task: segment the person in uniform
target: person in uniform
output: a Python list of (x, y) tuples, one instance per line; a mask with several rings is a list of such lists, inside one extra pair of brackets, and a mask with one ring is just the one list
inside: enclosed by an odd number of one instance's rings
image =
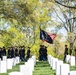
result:
[(44, 56), (43, 50), (44, 51), (43, 45), (40, 45), (39, 54), (39, 61), (42, 61)]
[(8, 58), (11, 58), (11, 50), (9, 46), (8, 49)]
[(14, 48), (12, 46), (11, 48), (11, 58), (14, 58), (15, 56)]
[(2, 51), (2, 55), (5, 56), (6, 56), (6, 49), (3, 45)]
[(13, 47), (9, 47), (8, 50), (8, 58), (14, 58), (14, 51)]
[(20, 46), (19, 49), (19, 56), (21, 61), (24, 61), (23, 57), (23, 53), (22, 46)]
[(30, 48), (29, 46), (27, 52), (27, 53), (25, 61), (27, 61), (30, 57), (30, 51), (31, 53)]
[(43, 51), (44, 55), (43, 53), (44, 57), (44, 61), (48, 60), (47, 59), (47, 48), (48, 47), (44, 46), (44, 53)]
[(66, 55), (68, 55), (68, 48), (66, 44), (65, 46), (64, 57), (63, 61), (65, 62), (66, 60)]
[(19, 52), (17, 46), (15, 48), (15, 57), (19, 56)]
[(0, 58), (2, 61), (2, 48), (0, 46)]
[(22, 46), (22, 50), (23, 56), (22, 55), (24, 61), (25, 59), (25, 48), (26, 47)]

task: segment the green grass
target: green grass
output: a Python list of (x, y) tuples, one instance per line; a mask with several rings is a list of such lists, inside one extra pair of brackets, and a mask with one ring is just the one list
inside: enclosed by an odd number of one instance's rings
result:
[(76, 72), (76, 64), (75, 66), (71, 66), (70, 69), (71, 71), (75, 70)]
[(47, 61), (40, 61), (36, 63), (35, 70), (34, 69), (33, 75), (55, 75), (55, 71), (53, 71)]

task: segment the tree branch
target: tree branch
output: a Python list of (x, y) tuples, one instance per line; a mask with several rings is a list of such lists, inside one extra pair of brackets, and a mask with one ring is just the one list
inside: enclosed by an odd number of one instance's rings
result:
[(76, 9), (76, 7), (72, 6), (68, 6), (59, 2), (60, 1), (54, 0), (56, 3), (68, 8)]
[(71, 18), (67, 21), (73, 20), (71, 19), (76, 19), (76, 17), (72, 17), (74, 18)]
[[(66, 22), (64, 23), (64, 26), (65, 28), (68, 31), (68, 28), (67, 27), (68, 25), (67, 24), (68, 17), (66, 16), (63, 11), (61, 11), (62, 14), (64, 18), (66, 20)], [(62, 10), (61, 7), (59, 5), (58, 6), (60, 8), (60, 10)], [(67, 26), (66, 25), (67, 25)]]
[(55, 10), (54, 10), (57, 16), (63, 23), (66, 30), (68, 31), (67, 27), (65, 26), (65, 22), (61, 19)]

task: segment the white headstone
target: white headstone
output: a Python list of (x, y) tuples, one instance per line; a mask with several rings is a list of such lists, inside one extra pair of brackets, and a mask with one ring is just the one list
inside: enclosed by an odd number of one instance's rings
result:
[(20, 72), (24, 74), (22, 75), (32, 75), (32, 72), (30, 64), (27, 62), (26, 65), (20, 65)]
[(51, 55), (48, 55), (48, 59), (49, 65), (51, 60)]
[(6, 61), (0, 61), (0, 73), (6, 73), (7, 71)]
[(51, 67), (52, 65), (52, 58), (53, 58), (50, 54), (49, 56), (49, 60), (48, 61), (50, 65)]
[(31, 71), (34, 71), (34, 60), (32, 58), (28, 60), (29, 66), (32, 66), (30, 67)]
[(57, 61), (56, 62), (56, 75), (60, 75), (60, 65), (64, 64), (63, 63), (63, 61), (59, 60)]
[(76, 75), (76, 71), (71, 71), (67, 74), (70, 75)]
[(49, 55), (47, 55), (47, 61), (49, 61)]
[(28, 66), (26, 65), (20, 65), (20, 69), (19, 69), (22, 74), (24, 75), (28, 75), (27, 68), (28, 70)]
[(18, 64), (20, 62), (19, 57), (16, 57), (16, 63)]
[(7, 60), (7, 56), (3, 56), (3, 61), (6, 61)]
[(13, 63), (13, 59), (7, 59), (7, 69), (12, 69)]
[(53, 65), (53, 58), (55, 57), (51, 57), (50, 64), (51, 68)]
[(66, 61), (67, 63), (70, 62), (70, 58), (71, 56), (70, 55), (66, 55)]
[(34, 66), (36, 63), (36, 56), (34, 55), (33, 54), (32, 58), (34, 61)]
[(20, 72), (11, 72), (7, 75), (24, 75)]
[(27, 69), (27, 73), (29, 74), (26, 75), (33, 75), (33, 72), (30, 66), (30, 64)]
[(18, 63), (16, 63), (16, 58), (12, 58), (13, 62), (13, 66), (14, 66)]
[(60, 65), (60, 75), (68, 75), (69, 71), (70, 71), (70, 67), (69, 64), (64, 64)]
[(50, 59), (50, 68), (51, 66), (51, 57)]
[(53, 62), (52, 69), (55, 70), (56, 68), (56, 62), (59, 60), (57, 58), (53, 58)]
[(1, 62), (1, 57), (0, 60)]
[(71, 66), (75, 66), (75, 56), (71, 56), (70, 64)]

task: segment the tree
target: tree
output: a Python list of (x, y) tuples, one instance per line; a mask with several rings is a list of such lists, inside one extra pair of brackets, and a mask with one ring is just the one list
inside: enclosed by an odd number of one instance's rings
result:
[[(55, 23), (57, 28), (61, 29), (63, 27), (66, 29), (68, 37), (67, 40), (69, 42), (70, 48), (70, 54), (71, 56), (72, 52), (75, 40), (76, 40), (76, 30), (75, 32), (76, 26), (76, 15), (75, 8), (76, 10), (75, 4), (75, 0), (70, 1), (72, 0), (54, 0), (53, 3), (54, 1), (55, 5), (54, 4), (51, 12), (52, 17), (56, 18), (57, 19), (59, 20), (56, 20), (56, 22), (53, 20)], [(54, 13), (54, 17), (53, 15)], [(56, 8), (55, 9), (55, 7), (56, 7)], [(53, 13), (53, 14), (52, 15), (52, 13)]]
[[(18, 32), (23, 33), (18, 35), (23, 35), (27, 36), (23, 38), (27, 38), (26, 39), (27, 44), (25, 45), (30, 46), (28, 45), (32, 46), (34, 43), (39, 44), (39, 30), (40, 24), (42, 24), (42, 28), (45, 28), (46, 24), (46, 23), (49, 19), (49, 16), (46, 14), (48, 14), (48, 10), (46, 6), (45, 4), (44, 6), (44, 3), (38, 0), (1, 0), (0, 5), (0, 17), (1, 15), (0, 19), (2, 20), (6, 20), (4, 21), (3, 21), (6, 25), (6, 21), (8, 23), (6, 28), (6, 35), (10, 36), (12, 40), (13, 39), (14, 40), (13, 43), (18, 41), (16, 37), (17, 35), (14, 37), (13, 37), (15, 34), (13, 29), (13, 33), (12, 31), (11, 33), (12, 30), (9, 29), (13, 28), (16, 30), (16, 29), (18, 30), (17, 33), (20, 33)], [(5, 27), (3, 24), (1, 25)], [(36, 39), (37, 41), (37, 42), (35, 41)], [(4, 32), (4, 27), (3, 30)], [(8, 30), (9, 30), (10, 30), (9, 32)], [(7, 30), (8, 32), (7, 34)]]

